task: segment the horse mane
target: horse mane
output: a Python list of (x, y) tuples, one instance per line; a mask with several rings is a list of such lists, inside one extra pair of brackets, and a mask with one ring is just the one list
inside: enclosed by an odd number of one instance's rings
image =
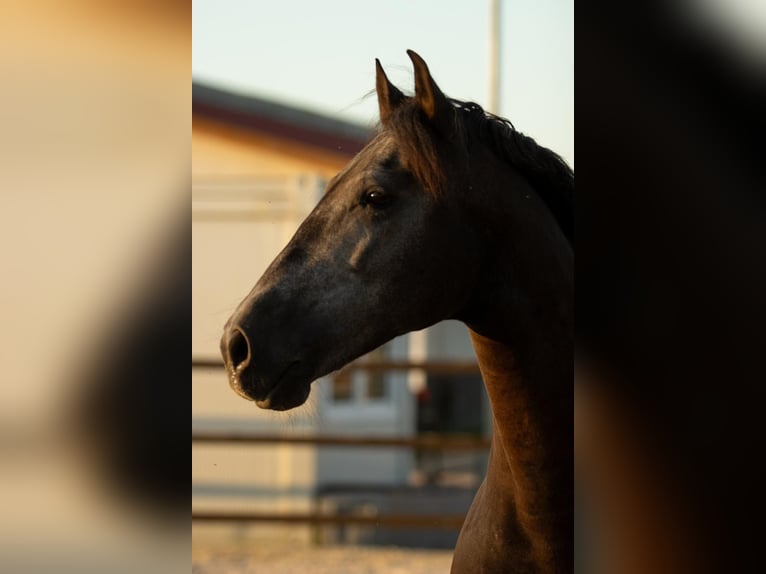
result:
[[(484, 144), (525, 178), (547, 206), (570, 244), (574, 247), (574, 172), (558, 154), (538, 144), (530, 137), (516, 130), (512, 123), (508, 120), (487, 112), (476, 103), (450, 99), (456, 111), (456, 130), (466, 149), (470, 149), (476, 141)], [(421, 113), (413, 99), (408, 98), (392, 116), (387, 127), (392, 130), (416, 177), (426, 189), (437, 194), (444, 184), (444, 174), (440, 166), (434, 140), (422, 120)]]

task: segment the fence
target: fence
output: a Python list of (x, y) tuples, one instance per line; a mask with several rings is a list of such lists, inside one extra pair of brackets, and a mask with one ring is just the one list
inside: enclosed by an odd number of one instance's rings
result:
[[(308, 437), (273, 434), (217, 433), (197, 432), (192, 435), (192, 443), (223, 444), (286, 444), (322, 447), (372, 448), (389, 447), (444, 451), (487, 451), (490, 445), (490, 439), (482, 437), (449, 436), (432, 434), (410, 437), (348, 436), (317, 435)], [(241, 513), (196, 511), (191, 514), (194, 521), (205, 522), (264, 522), (317, 525), (341, 525), (350, 524), (399, 528), (420, 528), (457, 530), (463, 525), (464, 515), (442, 515), (438, 516), (410, 513), (385, 514), (379, 515), (332, 514), (316, 511), (305, 513), (283, 513), (253, 512)], [(352, 363), (336, 373), (335, 377), (348, 377), (355, 370), (374, 372), (390, 372), (418, 370), (427, 374), (440, 375), (455, 375), (480, 374), (476, 362), (436, 361), (417, 362), (407, 361), (362, 361)], [(192, 368), (224, 368), (220, 361), (206, 360), (192, 360)]]

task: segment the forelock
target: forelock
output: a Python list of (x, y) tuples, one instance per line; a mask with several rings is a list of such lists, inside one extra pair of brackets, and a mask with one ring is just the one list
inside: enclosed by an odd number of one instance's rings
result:
[(434, 135), (423, 121), (421, 111), (413, 99), (409, 99), (396, 109), (388, 119), (385, 126), (382, 125), (380, 134), (390, 134), (403, 164), (412, 174), (425, 191), (435, 196), (439, 196), (443, 193), (446, 182), (445, 174), (440, 162), (434, 139)]

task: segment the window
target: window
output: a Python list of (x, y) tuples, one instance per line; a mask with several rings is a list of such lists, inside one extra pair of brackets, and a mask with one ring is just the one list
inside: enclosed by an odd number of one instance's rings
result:
[(332, 393), (332, 400), (336, 402), (341, 402), (350, 401), (353, 397), (353, 382), (349, 372), (340, 373), (333, 378)]
[[(388, 385), (387, 376), (385, 372), (381, 370), (363, 372), (366, 382), (366, 399), (371, 400), (383, 400), (388, 398)], [(368, 355), (366, 360), (376, 363), (385, 363), (389, 357), (389, 350), (387, 344), (375, 350)]]
[(387, 398), (387, 386), (383, 373), (377, 373), (375, 374), (371, 374), (367, 383), (367, 398), (371, 400), (379, 400)]
[[(342, 404), (347, 404), (353, 401), (360, 402), (379, 402), (389, 400), (390, 396), (388, 373), (382, 369), (376, 368), (371, 370), (357, 369), (342, 371), (335, 375), (332, 380), (331, 400), (335, 403)], [(357, 360), (359, 364), (370, 363), (376, 366), (386, 362), (391, 354), (388, 343)]]

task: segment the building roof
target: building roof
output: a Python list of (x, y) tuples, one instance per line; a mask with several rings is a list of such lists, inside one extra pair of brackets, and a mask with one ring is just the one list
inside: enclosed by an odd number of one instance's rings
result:
[(235, 93), (194, 82), (192, 86), (193, 106), (193, 114), (212, 118), (230, 124), (348, 155), (356, 155), (372, 137), (372, 130), (364, 126), (254, 96)]

